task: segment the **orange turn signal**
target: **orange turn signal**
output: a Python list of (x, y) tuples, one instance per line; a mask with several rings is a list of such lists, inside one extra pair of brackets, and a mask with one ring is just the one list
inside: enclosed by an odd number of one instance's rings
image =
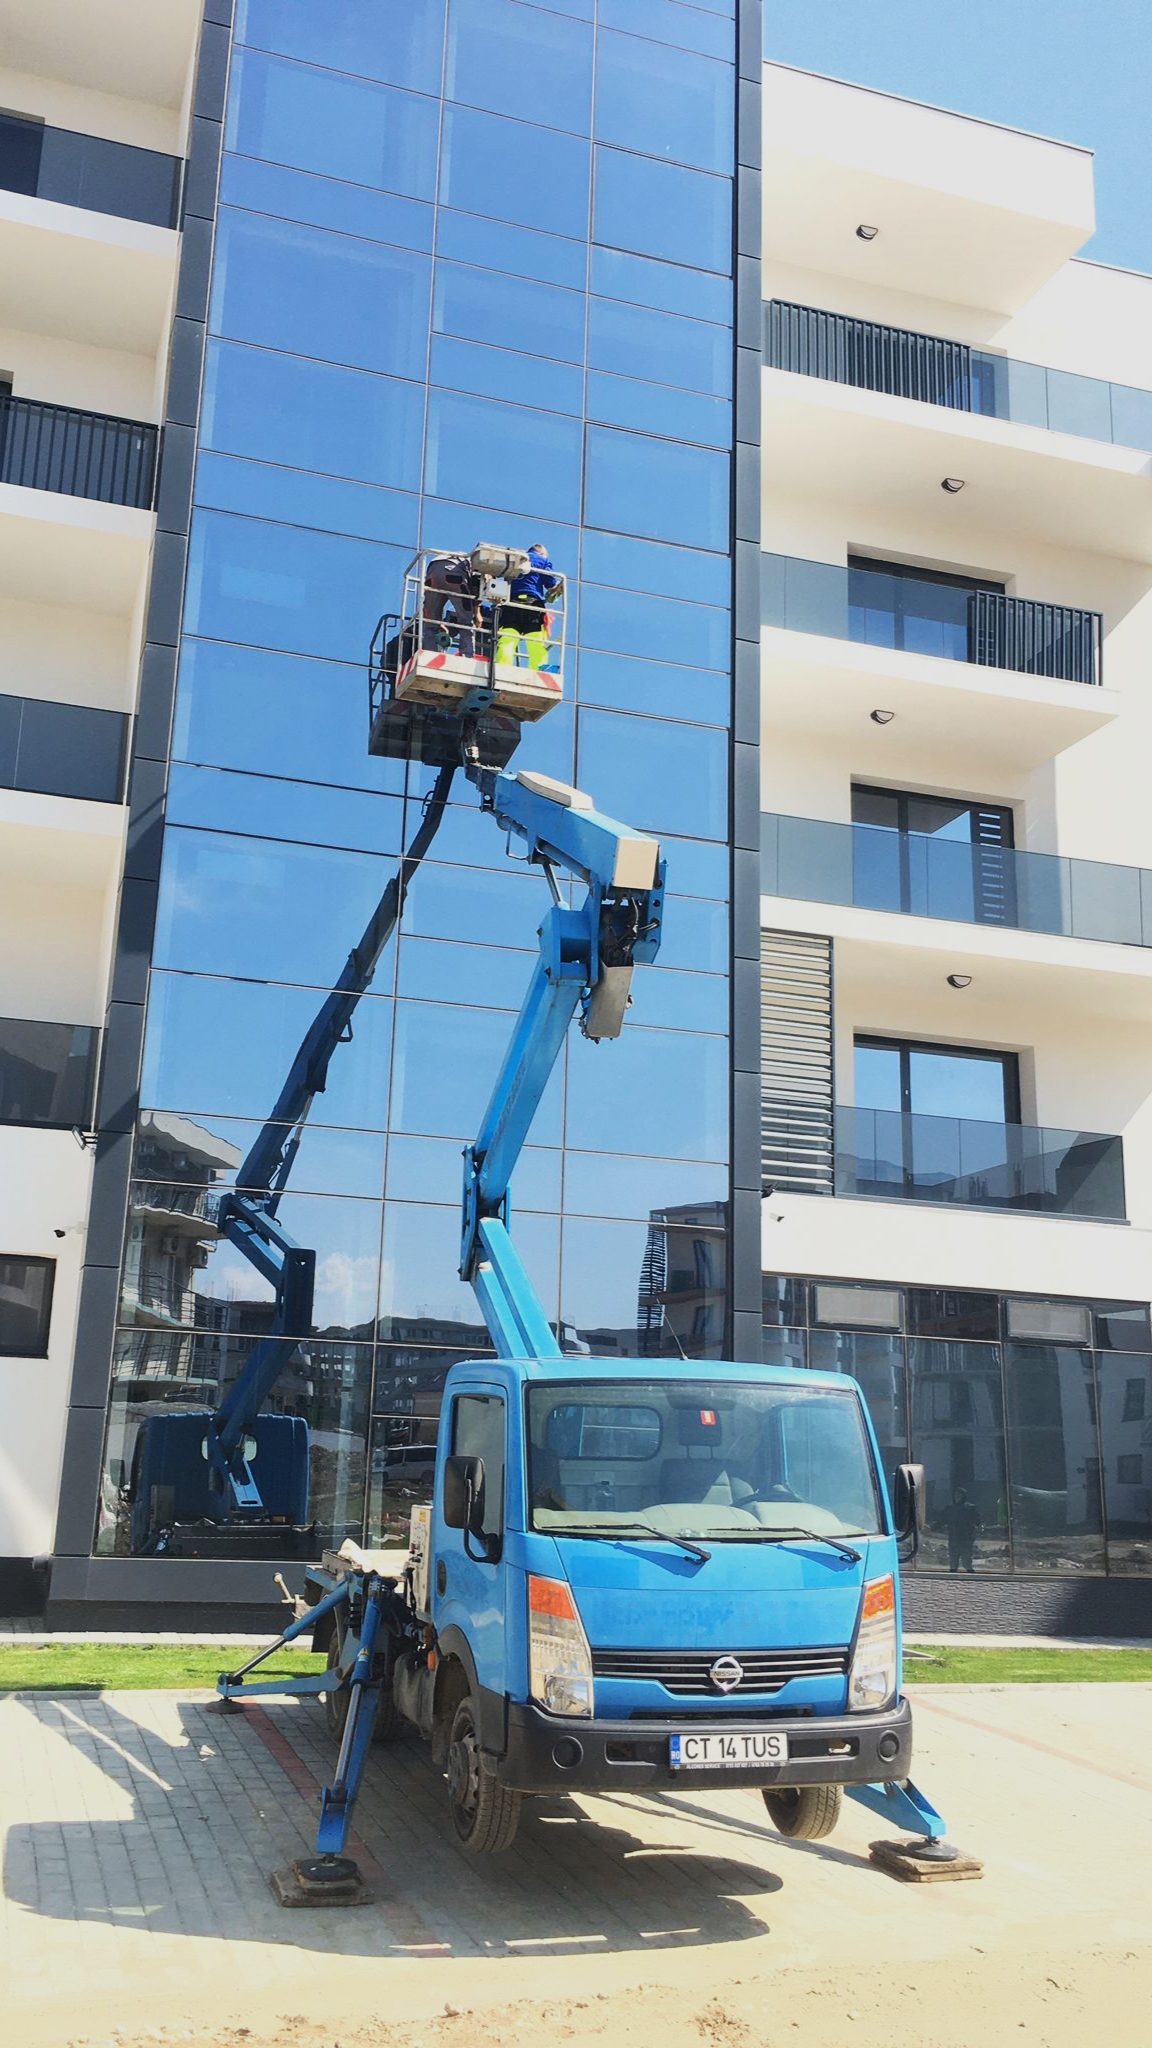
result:
[(569, 1585), (564, 1581), (530, 1575), (528, 1583), (530, 1612), (555, 1618), (574, 1621), (578, 1618)]
[(890, 1613), (895, 1613), (895, 1592), (893, 1576), (889, 1575), (865, 1585), (861, 1619), (865, 1621)]

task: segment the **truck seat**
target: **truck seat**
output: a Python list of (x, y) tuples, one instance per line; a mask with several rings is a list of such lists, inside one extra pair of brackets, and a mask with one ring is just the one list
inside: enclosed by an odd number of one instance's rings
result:
[(687, 1458), (665, 1460), (661, 1468), (660, 1495), (662, 1503), (687, 1502), (739, 1507), (752, 1496), (753, 1489), (746, 1482), (713, 1462)]

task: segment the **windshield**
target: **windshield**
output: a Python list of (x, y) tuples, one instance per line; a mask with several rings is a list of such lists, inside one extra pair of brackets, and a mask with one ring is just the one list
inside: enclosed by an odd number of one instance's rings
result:
[(639, 1521), (664, 1534), (734, 1540), (810, 1535), (836, 1537), (882, 1533), (879, 1492), (861, 1408), (854, 1390), (787, 1387), (748, 1383), (636, 1380), (620, 1383), (574, 1382), (532, 1386), (528, 1392), (530, 1518), (533, 1529), (574, 1534), (611, 1534), (618, 1523), (623, 1540), (643, 1540)]

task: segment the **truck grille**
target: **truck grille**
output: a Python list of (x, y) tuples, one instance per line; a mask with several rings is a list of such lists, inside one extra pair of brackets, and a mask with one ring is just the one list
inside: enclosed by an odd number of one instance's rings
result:
[[(596, 1677), (656, 1682), (672, 1695), (726, 1697), (777, 1692), (794, 1679), (846, 1675), (849, 1662), (849, 1648), (832, 1646), (808, 1649), (765, 1649), (729, 1652), (706, 1652), (653, 1649), (593, 1649), (592, 1654), (593, 1673)], [(742, 1675), (735, 1686), (721, 1687), (710, 1679), (711, 1668), (720, 1658), (734, 1657), (742, 1668)]]

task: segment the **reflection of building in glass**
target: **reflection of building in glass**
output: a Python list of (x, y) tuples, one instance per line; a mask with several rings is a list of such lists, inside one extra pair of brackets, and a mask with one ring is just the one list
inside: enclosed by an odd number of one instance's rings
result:
[(723, 1353), (726, 1243), (722, 1232), (724, 1211), (721, 1203), (702, 1203), (652, 1211), (641, 1267), (637, 1307), (638, 1352), (641, 1357), (667, 1356), (714, 1357)]
[(240, 1150), (186, 1117), (152, 1111), (141, 1114), (125, 1252), (122, 1321), (149, 1329), (191, 1328), (200, 1320), (194, 1276), (206, 1268), (216, 1238), (213, 1189), (240, 1163)]

